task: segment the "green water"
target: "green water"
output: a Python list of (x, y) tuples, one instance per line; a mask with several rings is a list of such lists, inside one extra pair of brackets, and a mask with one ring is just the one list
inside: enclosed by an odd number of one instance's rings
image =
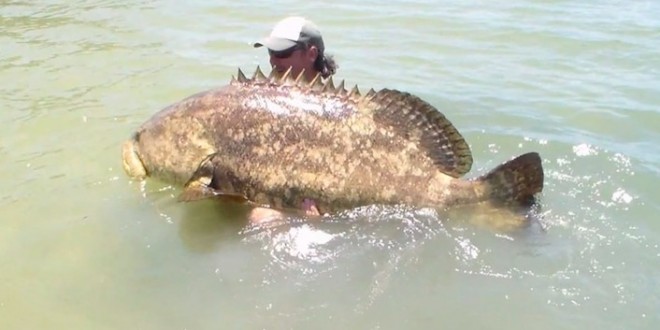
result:
[[(467, 329), (656, 329), (660, 321), (660, 196), (660, 4), (656, 1), (475, 1), (352, 2), (260, 1), (52, 1), (0, 1), (0, 159), (0, 263), (0, 329)], [(470, 144), (475, 161), (470, 177), (481, 174), (503, 161), (527, 151), (538, 151), (543, 158), (546, 177), (540, 219), (528, 228), (510, 233), (491, 232), (458, 220), (476, 215), (461, 214), (448, 217), (424, 210), (365, 207), (321, 223), (296, 222), (269, 229), (245, 228), (228, 207), (209, 203), (181, 205), (174, 201), (178, 190), (155, 182), (131, 182), (121, 169), (120, 144), (133, 130), (156, 111), (193, 93), (225, 84), (240, 65), (247, 72), (258, 65), (267, 66), (266, 54), (249, 46), (279, 19), (290, 14), (306, 14), (322, 28), (328, 50), (339, 62), (338, 77), (363, 89), (387, 87), (405, 90), (426, 99), (451, 119)]]

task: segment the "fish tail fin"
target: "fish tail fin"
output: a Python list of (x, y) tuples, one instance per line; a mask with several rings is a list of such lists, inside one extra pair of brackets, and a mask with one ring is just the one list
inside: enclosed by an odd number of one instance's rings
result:
[(502, 205), (513, 204), (529, 206), (535, 202), (535, 195), (543, 190), (544, 176), (541, 159), (538, 153), (534, 152), (530, 152), (519, 156), (498, 166), (486, 174), (476, 179), (486, 184), (486, 194), (493, 203)]

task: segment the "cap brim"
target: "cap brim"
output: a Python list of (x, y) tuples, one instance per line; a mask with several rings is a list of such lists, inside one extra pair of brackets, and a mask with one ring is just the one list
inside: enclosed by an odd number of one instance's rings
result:
[(280, 51), (288, 49), (296, 45), (296, 42), (292, 40), (279, 38), (267, 37), (253, 44), (255, 48), (264, 46), (272, 50), (276, 51)]

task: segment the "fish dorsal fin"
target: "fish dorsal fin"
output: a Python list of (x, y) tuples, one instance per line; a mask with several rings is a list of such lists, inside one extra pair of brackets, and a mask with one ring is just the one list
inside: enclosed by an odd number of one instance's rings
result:
[(345, 89), (345, 83), (343, 79), (336, 88), (336, 94), (341, 95), (347, 95), (347, 91)]
[(267, 81), (268, 79), (262, 71), (258, 65), (257, 67), (254, 74), (252, 78), (252, 80), (257, 81)]
[(372, 87), (363, 97), (364, 100), (368, 100), (374, 97), (376, 93), (374, 89)]
[(355, 85), (352, 90), (348, 93), (348, 97), (360, 97), (360, 94), (359, 89), (357, 85)]
[(237, 75), (237, 81), (241, 83), (247, 82), (248, 80), (247, 78), (241, 69), (239, 67)]
[(304, 67), (294, 80), (294, 84), (298, 86), (302, 86), (302, 83), (305, 82), (305, 72)]
[(275, 70), (271, 70), (267, 77), (258, 65), (254, 73), (249, 79), (239, 67), (237, 76), (231, 78), (231, 83), (243, 83), (258, 84), (267, 83), (285, 86), (296, 86), (301, 89), (307, 89), (319, 92), (351, 98), (358, 102), (362, 100), (371, 98), (376, 93), (372, 88), (366, 95), (361, 94), (356, 84), (349, 92), (346, 88), (344, 79), (336, 87), (332, 76), (325, 80), (320, 73), (317, 73), (311, 81), (307, 79), (304, 68), (299, 74), (294, 75), (290, 66), (285, 72), (280, 74)]
[(309, 84), (309, 87), (313, 90), (321, 91), (322, 90), (324, 86), (321, 75), (320, 74), (316, 74)]
[(280, 76), (276, 70), (271, 70), (267, 78), (268, 81), (271, 82), (279, 82), (280, 80)]
[(367, 107), (372, 109), (374, 119), (377, 124), (390, 126), (401, 136), (409, 140), (415, 140), (439, 168), (442, 172), (454, 177), (459, 177), (470, 171), (473, 160), (469, 146), (459, 132), (445, 116), (431, 105), (418, 97), (407, 93), (394, 90), (385, 89), (372, 93)]
[(292, 80), (292, 67), (289, 67), (280, 78), (280, 82), (283, 83), (288, 82), (286, 81)]
[(322, 91), (330, 93), (334, 94), (335, 92), (335, 88), (334, 83), (332, 77), (330, 77), (324, 84)]

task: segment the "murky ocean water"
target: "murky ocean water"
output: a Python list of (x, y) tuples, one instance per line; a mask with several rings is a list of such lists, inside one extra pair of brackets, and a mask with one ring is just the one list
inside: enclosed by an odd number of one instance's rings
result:
[[(579, 329), (655, 329), (660, 323), (660, 197), (660, 56), (660, 3), (656, 1), (457, 1), (357, 2), (253, 1), (53, 1), (0, 1), (0, 118), (3, 124), (0, 136), (0, 263), (0, 329), (423, 329), (434, 328)], [(538, 217), (527, 228), (510, 232), (491, 231), (471, 221), (492, 216), (469, 211), (443, 215), (427, 209), (363, 207), (315, 224), (296, 221), (266, 228), (247, 227), (240, 221), (242, 209), (205, 202), (184, 205), (174, 202), (179, 190), (154, 181), (131, 182), (121, 169), (120, 144), (133, 130), (158, 110), (189, 95), (227, 83), (238, 67), (250, 72), (256, 65), (267, 66), (266, 54), (249, 46), (278, 20), (290, 14), (302, 14), (314, 20), (322, 29), (328, 50), (340, 64), (337, 77), (362, 88), (397, 88), (420, 96), (441, 110), (469, 141), (475, 161), (470, 177), (482, 174), (503, 161), (528, 151), (540, 152), (547, 177)]]

